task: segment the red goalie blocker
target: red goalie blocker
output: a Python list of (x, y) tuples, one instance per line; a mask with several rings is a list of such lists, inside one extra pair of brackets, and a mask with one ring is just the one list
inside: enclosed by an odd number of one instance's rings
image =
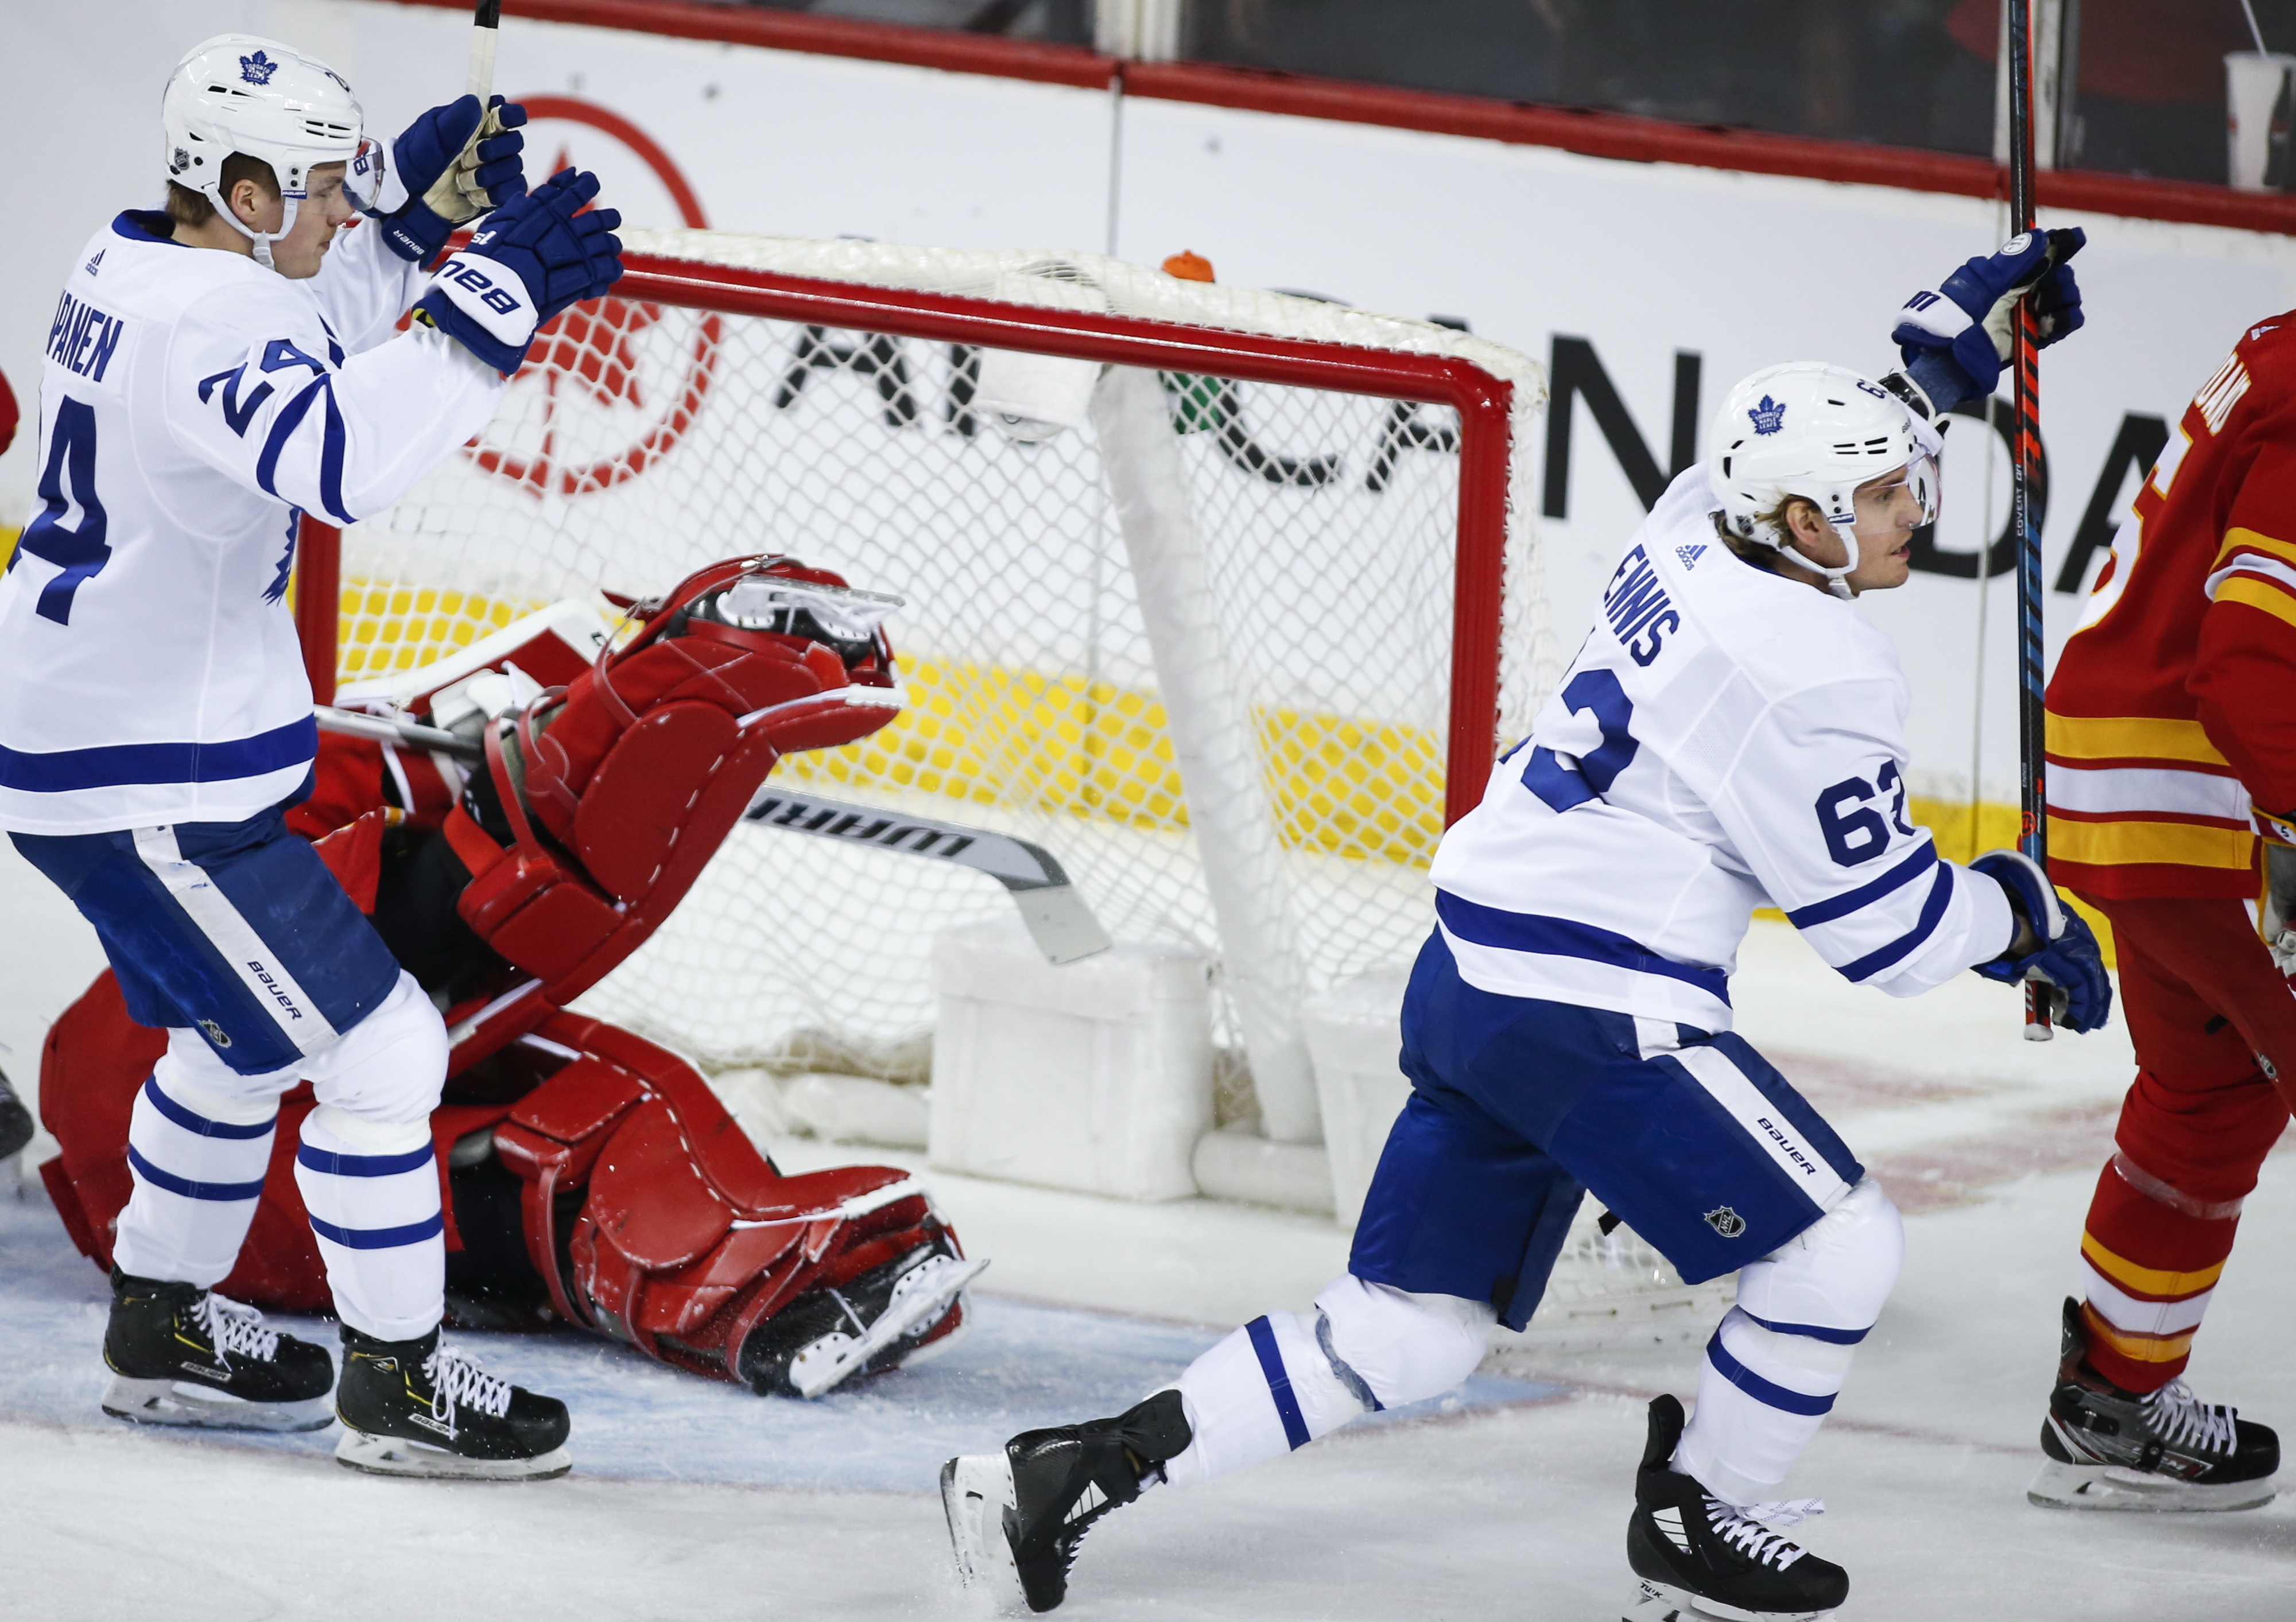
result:
[[(384, 746), (331, 734), (323, 741), (318, 791), (296, 814), (324, 859), (427, 989), (454, 997), (449, 1081), (433, 1126), (447, 1192), (449, 1310), (463, 1323), (508, 1327), (558, 1316), (693, 1372), (807, 1397), (945, 1345), (964, 1323), (963, 1288), (977, 1272), (915, 1181), (896, 1168), (858, 1167), (785, 1178), (759, 1153), (689, 1063), (623, 1030), (562, 1008), (644, 941), (682, 897), (782, 753), (857, 740), (897, 713), (890, 652), (862, 594), (784, 560), (743, 560), (701, 570), (650, 611), (639, 636), (485, 731), (488, 759), (455, 801)], [(130, 1192), (126, 1135), (134, 1096), (166, 1038), (130, 1024), (109, 972), (52, 1028), (43, 1057), (42, 1111), (63, 1151), (42, 1173), (79, 1248), (108, 1267), (112, 1225)], [(312, 1104), (306, 1086), (283, 1100), (277, 1145), (247, 1246), (222, 1292), (282, 1309), (324, 1310), (330, 1299), (291, 1171), (295, 1128)]]

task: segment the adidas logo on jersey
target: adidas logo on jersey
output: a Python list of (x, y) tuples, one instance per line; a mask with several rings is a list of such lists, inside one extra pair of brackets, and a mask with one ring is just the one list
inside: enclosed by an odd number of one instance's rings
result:
[(1708, 548), (1706, 545), (1702, 545), (1678, 546), (1676, 550), (1677, 556), (1686, 570), (1693, 568)]
[(84, 266), (84, 273), (93, 277), (96, 274), (103, 259), (105, 250), (100, 249)]

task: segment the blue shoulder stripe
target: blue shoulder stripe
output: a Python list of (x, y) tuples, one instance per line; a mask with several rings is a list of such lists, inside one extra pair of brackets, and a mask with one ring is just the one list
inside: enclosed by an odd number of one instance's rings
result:
[(1915, 879), (1939, 860), (1934, 844), (1926, 839), (1913, 855), (1880, 877), (1853, 889), (1786, 913), (1787, 920), (1798, 929), (1805, 929), (1838, 919), (1867, 905)]

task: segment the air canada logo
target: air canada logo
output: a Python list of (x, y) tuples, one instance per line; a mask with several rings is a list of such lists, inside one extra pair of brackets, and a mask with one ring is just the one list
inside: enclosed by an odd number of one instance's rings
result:
[(268, 59), (265, 52), (258, 48), (251, 56), (242, 56), (239, 59), (243, 80), (247, 83), (261, 86), (267, 86), (272, 77), (280, 64)]
[(1734, 1239), (1743, 1234), (1747, 1229), (1748, 1224), (1734, 1208), (1726, 1204), (1704, 1214), (1704, 1220), (1720, 1236), (1726, 1239)]
[[(636, 477), (676, 446), (692, 427), (711, 387), (725, 332), (723, 317), (668, 311), (660, 305), (610, 295), (569, 309), (540, 328), (496, 424), (465, 450), (481, 471), (517, 484), (536, 497), (602, 493)], [(530, 173), (615, 164), (626, 174), (634, 157), (666, 193), (682, 226), (706, 229), (708, 221), (692, 187), (664, 150), (641, 129), (610, 110), (571, 96), (531, 95), (522, 98), (532, 127), (554, 121), (581, 127), (563, 135), (551, 161)], [(483, 245), (490, 233), (483, 226), (472, 242)], [(529, 129), (529, 150), (539, 144), (538, 134)]]
[(1771, 435), (1781, 431), (1786, 406), (1766, 394), (1760, 402), (1747, 412), (1757, 435)]

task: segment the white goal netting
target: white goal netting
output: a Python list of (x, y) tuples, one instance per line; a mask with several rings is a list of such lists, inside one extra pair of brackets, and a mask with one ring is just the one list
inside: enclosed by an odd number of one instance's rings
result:
[[(1520, 355), (1455, 330), (1300, 299), (1207, 284), (1093, 256), (926, 250), (686, 232), (631, 232), (627, 248), (699, 274), (750, 270), (1081, 314), (1144, 317), (1201, 334), (1201, 366), (1155, 372), (1153, 428), (1165, 513), (1198, 547), (1196, 573), (1160, 586), (1194, 618), (1183, 672), (1161, 670), (1111, 481), (1104, 397), (1088, 421), (1041, 444), (1016, 443), (975, 408), (982, 351), (872, 331), (611, 298), (558, 322), (482, 438), (390, 510), (344, 533), (339, 679), (347, 684), (422, 664), (549, 600), (604, 589), (641, 596), (720, 556), (780, 551), (906, 599), (890, 626), (910, 702), (903, 717), (861, 744), (784, 761), (776, 782), (1020, 835), (1052, 850), (1113, 936), (1193, 942), (1220, 963), (1225, 1047), (1243, 1053), (1234, 987), (1254, 973), (1292, 998), (1414, 953), (1432, 919), (1424, 867), (1441, 829), (1461, 480), (1457, 414), (1447, 407), (1222, 376), (1223, 334), (1263, 333), (1364, 352), (1454, 357), (1511, 385), (1514, 446), (1544, 401), (1539, 369)], [(995, 881), (971, 871), (742, 825), (669, 923), (585, 1004), (695, 1054), (706, 1064), (848, 1069), (900, 1079), (920, 1075), (933, 1009), (925, 959), (936, 933), (1012, 909)], [(1236, 799), (1266, 828), (1247, 951), (1223, 938), (1198, 837), (1209, 812), (1183, 786), (1166, 700), (1175, 679), (1202, 688), (1208, 667), (1252, 758)], [(1500, 730), (1519, 733), (1557, 663), (1545, 639), (1523, 456), (1509, 458)]]

